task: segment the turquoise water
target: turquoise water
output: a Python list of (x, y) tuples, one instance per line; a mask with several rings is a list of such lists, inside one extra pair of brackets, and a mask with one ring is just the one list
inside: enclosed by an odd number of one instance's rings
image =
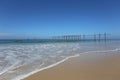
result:
[[(47, 43), (60, 42), (89, 42), (96, 41), (92, 39), (80, 40), (66, 40), (52, 39), (1, 39), (0, 42), (0, 44), (9, 43)], [(106, 40), (102, 39), (99, 41), (119, 41), (119, 39), (110, 39)], [(97, 43), (99, 40), (96, 40)]]

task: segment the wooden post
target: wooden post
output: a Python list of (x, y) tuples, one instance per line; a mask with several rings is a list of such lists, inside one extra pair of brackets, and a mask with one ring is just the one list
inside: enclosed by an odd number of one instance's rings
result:
[(75, 37), (76, 35), (76, 40), (78, 40), (78, 36), (76, 34)]
[(70, 40), (72, 40), (71, 34), (69, 37), (70, 37)]
[(79, 35), (77, 35), (77, 40), (79, 40)]
[(73, 40), (75, 40), (75, 36), (73, 34)]
[(75, 36), (73, 34), (73, 40), (75, 40)]
[(67, 34), (65, 37), (65, 40), (67, 40)]
[(80, 40), (80, 36), (78, 34), (78, 40)]
[(77, 35), (75, 35), (75, 40), (77, 40)]
[(65, 40), (65, 36), (63, 36), (63, 40)]
[(101, 39), (101, 34), (99, 32), (98, 37), (99, 35), (99, 42)]
[(68, 40), (71, 40), (69, 38), (69, 34), (67, 37)]
[(96, 41), (96, 34), (94, 34), (94, 41)]
[(80, 41), (81, 39), (81, 34), (79, 37)]
[(108, 34), (104, 33), (104, 38), (105, 42), (107, 39), (107, 35)]
[(85, 35), (83, 35), (83, 40), (85, 40)]
[(67, 39), (67, 34), (66, 36), (66, 41)]
[(73, 40), (73, 35), (71, 35), (71, 40)]
[(74, 36), (74, 40), (77, 40), (75, 38), (75, 34)]

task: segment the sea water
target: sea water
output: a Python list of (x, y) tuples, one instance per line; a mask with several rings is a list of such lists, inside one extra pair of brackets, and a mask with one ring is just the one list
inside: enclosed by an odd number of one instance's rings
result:
[(103, 42), (105, 41), (97, 42), (91, 42), (87, 41), (87, 42), (58, 42), (52, 43), (54, 42), (44, 43), (3, 43), (3, 41), (0, 45), (0, 80), (19, 80), (24, 78), (38, 71), (49, 68), (58, 64), (65, 61), (66, 60), (72, 57), (74, 57), (79, 56), (83, 54), (87, 54), (91, 52), (99, 52), (99, 54), (103, 52), (112, 52), (112, 54), (116, 52), (117, 51), (119, 51), (120, 47), (120, 41), (111, 41)]

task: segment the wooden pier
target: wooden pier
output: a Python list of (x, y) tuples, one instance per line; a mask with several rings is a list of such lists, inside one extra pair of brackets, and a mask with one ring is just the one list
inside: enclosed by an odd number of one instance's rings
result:
[(84, 41), (88, 40), (97, 41), (104, 41), (102, 40), (106, 41), (107, 39), (107, 33), (102, 33), (104, 34), (99, 33), (98, 34), (88, 35), (83, 34), (77, 35), (69, 35), (55, 36), (51, 38), (54, 40), (58, 40), (71, 41)]
[(34, 43), (38, 42), (36, 43), (41, 42), (66, 42), (79, 41), (91, 41), (98, 42), (103, 41), (107, 42), (105, 41), (110, 40), (110, 36), (112, 35), (105, 33), (100, 34), (102, 33), (98, 33), (99, 34), (84, 35), (86, 34), (72, 35), (68, 35), (54, 36), (50, 36), (38, 39), (33, 39), (35, 40), (31, 39), (26, 38), (28, 39), (17, 39), (13, 42), (20, 43), (29, 43), (34, 42)]

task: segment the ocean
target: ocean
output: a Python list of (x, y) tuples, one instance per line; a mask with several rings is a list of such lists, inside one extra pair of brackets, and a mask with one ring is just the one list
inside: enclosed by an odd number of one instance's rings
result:
[(104, 53), (102, 56), (107, 55), (113, 54), (111, 55), (113, 55), (117, 53), (118, 55), (120, 51), (120, 41), (118, 40), (102, 41), (98, 42), (100, 41), (77, 41), (71, 42), (73, 41), (68, 42), (64, 41), (60, 42), (40, 41), (33, 41), (35, 40), (20, 42), (22, 41), (10, 40), (0, 40), (0, 80), (19, 80), (24, 78), (36, 72), (52, 67), (72, 57), (76, 57), (81, 55), (88, 54), (92, 52), (97, 54), (97, 56), (101, 56), (101, 55), (101, 53)]

